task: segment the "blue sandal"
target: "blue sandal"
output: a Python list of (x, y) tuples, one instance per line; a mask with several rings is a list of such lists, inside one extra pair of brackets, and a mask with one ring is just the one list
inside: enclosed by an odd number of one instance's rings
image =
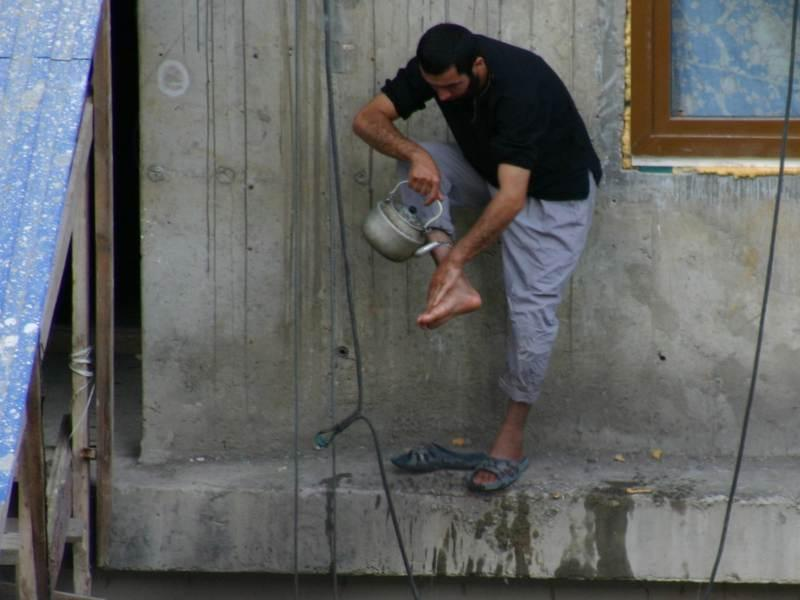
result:
[(403, 470), (418, 473), (425, 473), (443, 469), (454, 470), (471, 470), (489, 458), (485, 453), (468, 453), (454, 451), (434, 443), (412, 449), (405, 453), (395, 456), (390, 459), (393, 464)]
[[(514, 460), (489, 457), (475, 467), (467, 478), (466, 482), (469, 490), (480, 492), (490, 492), (502, 490), (508, 487), (518, 480), (521, 474), (527, 469), (529, 462), (527, 458), (523, 458), (519, 460)], [(479, 484), (473, 480), (479, 471), (484, 471), (495, 475), (496, 479), (491, 482)]]

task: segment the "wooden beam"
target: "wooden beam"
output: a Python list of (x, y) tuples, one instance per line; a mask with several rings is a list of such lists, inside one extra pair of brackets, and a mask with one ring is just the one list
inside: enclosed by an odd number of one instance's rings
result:
[(95, 331), (97, 415), (97, 536), (98, 564), (107, 565), (111, 525), (112, 471), (114, 412), (114, 290), (113, 183), (112, 100), (111, 82), (110, 28), (110, 3), (106, 0), (103, 5), (100, 30), (94, 56), (93, 83), (95, 110), (94, 130), (95, 134), (94, 157), (95, 237), (96, 326)]
[(93, 130), (93, 107), (91, 98), (87, 97), (84, 104), (76, 147), (73, 155), (72, 164), (62, 219), (55, 250), (54, 263), (43, 312), (40, 339), (41, 348), (45, 348), (49, 339), (51, 325), (62, 279), (72, 233), (73, 204), (76, 198), (83, 198), (86, 194), (86, 175), (92, 142)]
[[(71, 419), (66, 414), (62, 420), (46, 487), (47, 509), (47, 535), (49, 551), (49, 576), (51, 587), (57, 582), (60, 571), (67, 540), (73, 501), (72, 453), (70, 443)], [(81, 529), (85, 529), (85, 524)]]
[[(85, 448), (89, 447), (89, 406), (91, 395), (92, 376), (90, 330), (91, 299), (90, 250), (90, 186), (88, 171), (84, 175), (83, 195), (73, 198), (72, 275), (71, 358), (70, 368), (72, 372), (71, 427), (71, 513), (82, 524), (81, 535), (72, 545), (74, 590), (78, 593), (89, 594), (91, 590), (90, 535), (91, 516), (90, 509), (90, 464), (83, 457)], [(51, 559), (50, 567), (60, 569), (60, 555)], [(63, 538), (59, 543), (63, 552)]]
[(37, 351), (34, 361), (26, 404), (26, 425), (23, 435), (18, 474), (19, 537), (20, 545), (17, 572), (17, 581), (20, 600), (38, 600), (47, 598), (49, 589), (45, 503), (45, 476), (42, 416), (41, 377), (40, 359)]

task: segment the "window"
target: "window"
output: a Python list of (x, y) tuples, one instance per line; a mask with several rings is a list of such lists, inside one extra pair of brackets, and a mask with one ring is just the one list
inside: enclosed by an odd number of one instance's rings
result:
[[(779, 155), (786, 99), (793, 3), (787, 0), (630, 0), (631, 121), (630, 126), (630, 151), (633, 156), (676, 157), (773, 158)], [(800, 158), (800, 68), (796, 68), (788, 156)]]

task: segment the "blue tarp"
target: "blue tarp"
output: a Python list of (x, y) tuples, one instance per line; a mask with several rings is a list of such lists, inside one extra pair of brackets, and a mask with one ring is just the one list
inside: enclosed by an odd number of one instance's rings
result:
[(39, 337), (65, 201), (70, 170), (90, 69), (102, 0), (0, 0), (0, 499), (1, 523), (6, 512), (24, 421), (26, 396)]

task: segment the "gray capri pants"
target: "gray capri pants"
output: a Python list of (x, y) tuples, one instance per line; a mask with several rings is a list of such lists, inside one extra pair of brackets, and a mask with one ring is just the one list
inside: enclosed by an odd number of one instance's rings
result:
[[(592, 218), (596, 192), (594, 177), (587, 171), (590, 184), (588, 197), (584, 200), (558, 201), (529, 197), (526, 205), (502, 234), (502, 253), (504, 280), (508, 309), (507, 370), (499, 379), (499, 387), (514, 401), (532, 404), (539, 396), (558, 329), (557, 308), (561, 300), (564, 287), (575, 268), (585, 245)], [(443, 215), (431, 226), (443, 230), (454, 238), (454, 228), (449, 210), (450, 206), (465, 206), (480, 209), (486, 206), (497, 191), (471, 167), (456, 145), (436, 142), (422, 142), (422, 146), (430, 153), (440, 170), (442, 179), (441, 190), (445, 198)], [(405, 185), (401, 189), (402, 199), (406, 204), (415, 206), (424, 222), (435, 214), (433, 208), (424, 206), (424, 198)], [(401, 162), (397, 168), (401, 179), (407, 179), (409, 164)]]

